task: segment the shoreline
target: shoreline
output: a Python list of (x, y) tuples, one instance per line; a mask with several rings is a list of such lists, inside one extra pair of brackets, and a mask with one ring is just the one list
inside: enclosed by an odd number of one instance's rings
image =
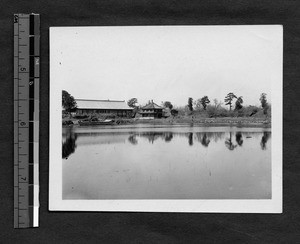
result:
[[(266, 119), (262, 118), (216, 118), (178, 118), (172, 119), (168, 118), (143, 120), (139, 119), (129, 119), (119, 118), (121, 119), (116, 119), (114, 123), (109, 126), (132, 125), (144, 124), (155, 125), (187, 125), (192, 126), (215, 127), (227, 126), (232, 127), (252, 127), (271, 128), (271, 119), (269, 118)], [(64, 127), (75, 126), (79, 126), (78, 119), (68, 119), (68, 121), (72, 121), (73, 124), (62, 125)], [(88, 125), (84, 127), (93, 127), (96, 125)]]

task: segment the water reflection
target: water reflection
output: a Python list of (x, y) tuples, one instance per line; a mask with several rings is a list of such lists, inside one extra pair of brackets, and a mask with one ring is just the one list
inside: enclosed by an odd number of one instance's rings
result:
[(138, 128), (134, 127), (82, 128), (83, 127), (63, 128), (62, 153), (63, 162), (62, 167), (63, 189), (62, 196), (64, 200), (73, 199), (172, 199), (270, 199), (272, 195), (271, 166), (271, 143), (272, 139), (271, 130), (267, 128), (242, 128), (170, 126), (145, 127)]
[(270, 132), (263, 132), (263, 135), (260, 143), (261, 147), (262, 150), (266, 150), (266, 146), (267, 142), (268, 141), (271, 134)]
[(236, 135), (236, 141), (239, 146), (242, 146), (243, 142), (242, 132), (241, 134), (241, 132), (237, 132)]
[(203, 146), (208, 147), (209, 143), (210, 143), (210, 139), (208, 138), (207, 133), (204, 133), (203, 137), (202, 137), (201, 141), (200, 141)]
[[(169, 143), (179, 137), (187, 138), (187, 142), (189, 146), (195, 146), (195, 141), (199, 143), (204, 147), (207, 148), (213, 143), (218, 143), (219, 140), (223, 141), (227, 149), (231, 151), (235, 150), (238, 147), (242, 147), (244, 143), (244, 137), (247, 140), (251, 140), (252, 137), (262, 135), (260, 142), (260, 148), (265, 151), (267, 147), (267, 143), (271, 136), (271, 132), (258, 132), (254, 133), (244, 132), (194, 132), (185, 132), (181, 133), (177, 132), (161, 132), (157, 131), (149, 132), (128, 132), (120, 133), (122, 132), (112, 133), (81, 133), (77, 134), (72, 130), (67, 130), (62, 143), (62, 158), (67, 159), (71, 154), (75, 152), (77, 146), (76, 142), (79, 138), (80, 144), (90, 145), (94, 144), (96, 145), (105, 144), (126, 143), (126, 138), (130, 145), (138, 145), (140, 139), (146, 139), (150, 144), (154, 144), (157, 140), (166, 142), (164, 143)], [(90, 138), (100, 138), (98, 139), (92, 139)], [(234, 139), (234, 135), (235, 137), (235, 142)]]
[(237, 146), (238, 145), (233, 144), (232, 139), (232, 132), (229, 133), (230, 137), (225, 140), (225, 144), (228, 149), (230, 150), (234, 150)]
[(173, 133), (166, 133), (165, 138), (165, 142), (170, 142), (173, 138)]
[(71, 131), (68, 131), (66, 136), (66, 140), (62, 143), (62, 158), (64, 159), (68, 159), (68, 158), (71, 154), (75, 152), (76, 146), (77, 134)]
[(131, 135), (128, 137), (128, 141), (133, 145), (137, 145), (138, 143), (136, 136), (137, 135)]
[(188, 136), (188, 143), (191, 147), (193, 144), (193, 133), (189, 133)]

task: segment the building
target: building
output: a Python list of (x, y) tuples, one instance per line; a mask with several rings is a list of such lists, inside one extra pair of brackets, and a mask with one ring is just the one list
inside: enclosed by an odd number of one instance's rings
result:
[(129, 107), (125, 101), (107, 100), (97, 100), (79, 99), (75, 99), (75, 100), (77, 104), (77, 109), (76, 113), (80, 115), (85, 115), (97, 113), (102, 114), (114, 114), (120, 117), (128, 117), (132, 115), (133, 108)]
[(141, 110), (143, 111), (139, 112), (142, 116), (142, 117), (153, 118), (162, 118), (163, 112), (163, 107), (160, 106), (154, 103), (152, 99), (147, 105), (141, 108)]

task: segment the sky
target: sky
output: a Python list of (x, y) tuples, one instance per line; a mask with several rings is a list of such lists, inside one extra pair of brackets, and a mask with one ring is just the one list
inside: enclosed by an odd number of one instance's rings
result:
[(282, 69), (282, 31), (281, 26), (262, 26), (146, 26), (124, 27), (50, 27), (50, 83), (55, 82), (77, 99), (91, 99), (128, 100), (134, 97), (138, 99), (139, 104), (143, 105), (151, 100), (160, 105), (162, 101), (169, 101), (176, 106), (186, 106), (189, 96), (196, 100), (207, 95), (211, 101), (217, 99), (224, 103), (225, 96), (230, 92), (243, 97), (244, 105), (260, 105), (259, 98), (261, 93), (267, 93), (267, 101), (271, 103), (272, 84), (278, 77), (278, 69)]

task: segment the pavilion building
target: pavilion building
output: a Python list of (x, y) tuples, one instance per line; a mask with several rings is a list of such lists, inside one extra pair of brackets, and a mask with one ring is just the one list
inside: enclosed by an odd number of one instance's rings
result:
[(141, 112), (139, 112), (143, 118), (162, 118), (163, 114), (163, 107), (160, 106), (153, 102), (153, 100), (151, 100), (147, 105), (141, 108)]

